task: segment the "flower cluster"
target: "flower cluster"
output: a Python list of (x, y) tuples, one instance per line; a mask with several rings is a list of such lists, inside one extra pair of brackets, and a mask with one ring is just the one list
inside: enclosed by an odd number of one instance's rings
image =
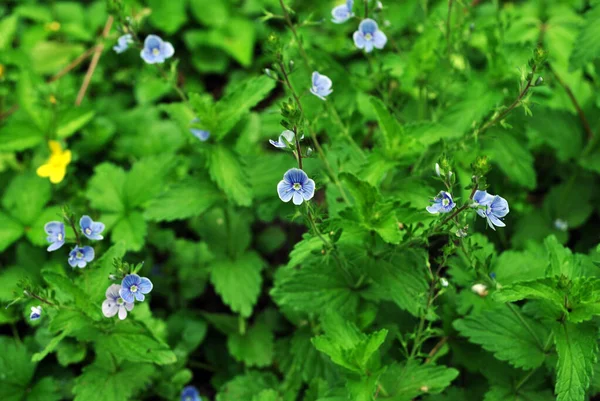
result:
[(113, 284), (108, 287), (105, 294), (106, 298), (103, 302), (102, 307), (102, 311), (105, 317), (110, 318), (118, 314), (119, 319), (123, 320), (127, 317), (127, 313), (133, 309), (135, 301), (142, 302), (145, 300), (145, 295), (151, 292), (153, 288), (153, 283), (147, 278), (133, 273), (127, 275), (122, 279), (121, 284)]
[[(94, 249), (90, 246), (81, 246), (79, 234), (76, 230), (74, 225), (72, 225), (76, 238), (76, 244), (73, 249), (69, 252), (68, 263), (73, 267), (83, 268), (94, 259), (95, 255)], [(65, 224), (58, 221), (52, 221), (45, 224), (44, 229), (47, 235), (47, 240), (50, 244), (46, 250), (50, 252), (54, 251), (62, 247), (66, 241)], [(94, 222), (89, 216), (85, 215), (80, 218), (79, 224), (81, 233), (87, 238), (91, 240), (103, 240), (101, 233), (105, 230), (105, 225), (100, 222)], [(66, 219), (71, 222), (70, 218)]]
[[(383, 49), (387, 42), (387, 36), (380, 30), (376, 21), (365, 16), (358, 26), (358, 30), (354, 32), (353, 39), (355, 46), (359, 49), (363, 49), (369, 54), (374, 48), (379, 49)], [(354, 17), (354, 13), (352, 12), (353, 2), (352, 0), (348, 0), (346, 3), (335, 7), (332, 11), (332, 22), (339, 24), (343, 23)], [(381, 2), (378, 2), (378, 9), (382, 8)]]
[[(148, 35), (144, 41), (143, 47), (140, 53), (141, 58), (148, 64), (159, 64), (164, 63), (165, 60), (172, 57), (175, 52), (173, 45), (169, 42), (164, 41), (163, 39), (156, 35)], [(113, 50), (117, 53), (120, 54), (128, 50), (130, 44), (134, 43), (132, 34), (124, 34), (118, 38), (117, 45), (113, 46)]]
[(509, 206), (507, 200), (497, 195), (488, 194), (487, 192), (478, 190), (475, 193), (473, 197), (473, 203), (472, 207), (476, 208), (476, 211), (478, 215), (486, 219), (489, 226), (495, 230), (495, 227), (505, 227), (506, 225), (501, 219), (505, 217), (509, 212)]

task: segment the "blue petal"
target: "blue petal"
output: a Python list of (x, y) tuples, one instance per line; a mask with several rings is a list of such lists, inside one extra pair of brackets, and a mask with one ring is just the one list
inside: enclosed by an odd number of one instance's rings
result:
[(140, 292), (144, 294), (146, 294), (152, 291), (153, 287), (153, 285), (151, 281), (147, 278), (146, 277), (142, 277), (140, 283), (138, 287)]
[(315, 184), (314, 180), (310, 179), (308, 179), (303, 185), (301, 190), (300, 192), (303, 198), (307, 201), (313, 198), (315, 190)]
[(376, 22), (372, 19), (367, 19), (362, 20), (359, 26), (359, 31), (360, 31), (364, 34), (370, 33), (373, 36), (378, 29), (378, 26)]
[(496, 216), (497, 217), (502, 217), (506, 216), (509, 212), (509, 208), (508, 203), (505, 199), (497, 195), (496, 195), (490, 205), (492, 212), (492, 214)]
[(115, 302), (120, 298), (119, 292), (121, 288), (121, 285), (115, 284), (111, 284), (107, 289), (105, 293), (105, 297)]
[(83, 253), (83, 260), (86, 262), (90, 262), (94, 259), (95, 255), (94, 249), (90, 246), (83, 246), (85, 247), (81, 248), (81, 252)]
[(173, 56), (174, 54), (174, 48), (170, 42), (164, 42), (162, 46), (161, 47), (161, 54), (162, 54), (164, 58), (169, 58)]
[(288, 202), (292, 199), (294, 191), (292, 187), (292, 184), (286, 181), (287, 180), (283, 180), (278, 183), (277, 187), (277, 191), (280, 198), (283, 202)]
[(142, 302), (145, 300), (145, 296), (139, 291), (135, 291), (137, 292), (133, 293), (134, 296), (137, 301)]
[(314, 71), (312, 74), (312, 87), (317, 86), (318, 80), (319, 82), (320, 74), (318, 72)]
[(284, 143), (282, 143), (278, 141), (277, 142), (273, 140), (269, 139), (270, 144), (274, 146), (274, 147), (281, 148), (285, 148), (288, 146)]
[(302, 204), (304, 199), (299, 191), (294, 191), (293, 194), (293, 203), (296, 205), (298, 205)]
[(343, 5), (336, 6), (332, 11), (332, 22), (339, 24), (346, 22), (351, 16), (351, 13), (346, 4), (341, 4)]
[(60, 222), (56, 221), (52, 221), (45, 224), (44, 229), (47, 234), (55, 234), (64, 233), (64, 224)]
[(308, 176), (307, 175), (304, 171), (297, 168), (292, 168), (287, 171), (284, 175), (284, 180), (293, 185), (294, 184), (298, 183), (303, 184), (308, 180)]
[(497, 226), (498, 227), (504, 227), (507, 225), (503, 222), (497, 217), (493, 215), (488, 215), (488, 224)]
[(144, 48), (141, 52), (140, 54), (142, 59), (147, 63), (149, 64), (153, 64), (158, 62), (156, 58), (152, 52), (151, 51), (151, 50)]
[(355, 31), (353, 35), (353, 39), (355, 44), (357, 48), (362, 49), (365, 47), (366, 43), (366, 41), (363, 33), (359, 31)]
[(310, 89), (310, 92), (314, 95), (325, 101), (326, 101), (326, 98), (317, 92), (314, 87)]
[(47, 249), (48, 252), (51, 252), (56, 250), (60, 248), (64, 245), (65, 241), (64, 240), (62, 241), (56, 241), (51, 244)]
[(136, 300), (135, 299), (128, 287), (125, 287), (123, 285), (119, 292), (120, 297), (126, 302), (131, 303), (132, 303)]
[(489, 194), (485, 191), (477, 190), (474, 195), (473, 200), (479, 204), (480, 205), (486, 205), (490, 204), (494, 200), (494, 196)]
[(190, 129), (190, 130), (193, 135), (201, 141), (203, 142), (207, 140), (210, 136), (210, 133), (207, 131), (199, 129), (193, 128)]
[(383, 49), (387, 41), (387, 37), (383, 32), (379, 31), (378, 31), (373, 34), (373, 43), (375, 47), (379, 49)]
[(92, 225), (93, 221), (89, 216), (85, 215), (83, 216), (82, 216), (79, 223), (82, 230), (85, 230), (85, 228), (90, 228)]
[(435, 202), (437, 203), (434, 203), (430, 206), (426, 207), (426, 209), (429, 213), (434, 214), (435, 214), (439, 213), (442, 208), (442, 207), (441, 203)]
[(130, 274), (126, 276), (125, 276), (121, 284), (123, 288), (127, 288), (129, 290), (130, 287), (134, 285), (139, 286), (141, 279), (139, 275), (135, 274)]
[(155, 35), (148, 35), (145, 40), (144, 43), (144, 49), (149, 49), (151, 52), (151, 50), (156, 48), (160, 49), (163, 44), (163, 41), (159, 36)]

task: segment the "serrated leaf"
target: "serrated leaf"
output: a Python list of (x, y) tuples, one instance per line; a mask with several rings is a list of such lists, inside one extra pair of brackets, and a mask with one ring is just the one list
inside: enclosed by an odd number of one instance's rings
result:
[[(6, 189), (2, 198), (2, 206), (17, 220), (26, 225), (33, 223), (51, 197), (51, 189), (49, 181), (41, 178), (32, 173), (15, 176)], [(43, 227), (39, 227), (40, 236), (44, 236)]]
[(600, 44), (598, 41), (598, 37), (600, 37), (600, 24), (597, 23), (600, 19), (600, 4), (597, 3), (594, 7), (587, 12), (585, 16), (585, 23), (581, 28), (577, 37), (569, 62), (569, 67), (570, 71), (583, 67), (587, 63), (599, 57), (600, 57)]
[(257, 394), (264, 390), (275, 389), (278, 387), (278, 382), (276, 376), (269, 372), (260, 372), (250, 370), (245, 374), (237, 376), (223, 385), (216, 397), (216, 401), (230, 401), (249, 400)]
[(174, 165), (175, 161), (172, 155), (149, 156), (135, 162), (127, 174), (125, 182), (124, 193), (127, 207), (131, 208), (142, 205), (149, 200), (153, 198), (163, 191), (165, 183), (165, 179)]
[[(502, 305), (490, 310), (455, 321), (453, 325), (462, 335), (468, 337), (471, 342), (478, 344), (488, 351), (492, 352), (497, 359), (509, 362), (513, 366), (527, 370), (539, 367), (545, 359), (545, 355), (541, 341), (545, 341), (548, 336), (547, 331), (540, 323), (523, 315), (517, 306), (513, 306), (515, 313), (511, 312), (508, 306)], [(527, 329), (523, 322), (526, 322), (528, 327), (537, 335), (537, 339)]]
[(211, 273), (210, 277), (216, 291), (227, 305), (229, 305), (232, 311), (240, 313), (243, 317), (249, 317), (252, 313), (253, 307), (257, 301), (261, 289), (262, 279), (260, 272), (264, 266), (264, 262), (255, 252), (249, 252), (242, 255), (237, 260), (218, 260), (212, 263)]
[(108, 163), (104, 163), (97, 166), (94, 171), (94, 175), (88, 183), (86, 192), (86, 196), (90, 202), (91, 206), (95, 209), (113, 212), (121, 212), (125, 210), (125, 201), (124, 188), (126, 181), (126, 174), (123, 169), (115, 165)]
[(147, 224), (143, 216), (140, 212), (134, 211), (122, 217), (121, 217), (111, 231), (111, 238), (113, 243), (123, 243), (128, 250), (137, 251), (143, 247), (147, 233)]
[(432, 364), (420, 364), (412, 360), (408, 365), (400, 364), (394, 364), (388, 367), (380, 379), (383, 387), (393, 401), (410, 401), (424, 394), (439, 394), (458, 376), (459, 372), (458, 370), (444, 366), (439, 366)]
[(237, 361), (242, 362), (249, 367), (255, 366), (260, 367), (269, 366), (272, 362), (273, 358), (274, 338), (273, 333), (267, 325), (263, 323), (258, 323), (248, 329), (243, 335), (238, 332), (229, 336), (227, 340), (227, 347), (230, 353)]
[(3, 372), (0, 376), (0, 396), (3, 400), (18, 401), (22, 400), (28, 385), (32, 379), (34, 374), (36, 364), (32, 362), (26, 347), (22, 344), (9, 337), (4, 336), (0, 336), (0, 372)]
[(0, 251), (3, 251), (22, 236), (24, 232), (24, 227), (17, 221), (13, 218), (7, 215), (0, 211)]
[(211, 177), (233, 202), (240, 206), (251, 206), (253, 197), (252, 190), (252, 183), (238, 157), (229, 149), (222, 145), (215, 145), (210, 149), (209, 169)]
[(536, 186), (536, 173), (534, 167), (534, 159), (530, 151), (516, 139), (508, 133), (499, 131), (494, 131), (499, 135), (495, 136), (490, 135), (484, 141), (484, 148), (489, 155), (493, 162), (497, 164), (500, 170), (516, 183), (528, 189), (534, 189)]
[(532, 281), (522, 282), (500, 288), (493, 295), (494, 300), (501, 302), (515, 302), (524, 299), (540, 299), (549, 301), (560, 308), (564, 310), (564, 296), (563, 292), (557, 289), (557, 280), (546, 278)]
[(391, 115), (386, 106), (381, 100), (375, 97), (371, 97), (370, 102), (376, 115), (382, 135), (383, 142), (382, 140), (384, 150), (388, 150), (390, 147), (393, 139), (399, 140), (398, 138), (402, 137), (403, 129), (397, 119)]

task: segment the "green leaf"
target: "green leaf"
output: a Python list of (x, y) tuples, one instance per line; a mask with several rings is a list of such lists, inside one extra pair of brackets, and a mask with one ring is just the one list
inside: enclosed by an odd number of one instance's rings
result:
[(61, 366), (65, 367), (72, 364), (76, 364), (82, 362), (85, 358), (87, 354), (87, 349), (85, 344), (71, 340), (69, 341), (68, 339), (63, 341), (57, 346), (57, 350), (56, 355), (58, 361)]
[[(0, 127), (0, 151), (5, 152), (21, 151), (36, 146), (44, 140), (44, 133), (28, 118), (23, 118), (25, 113), (16, 113), (7, 123)], [(14, 135), (15, 131), (19, 133), (19, 135)]]
[(25, 346), (9, 337), (0, 336), (0, 372), (3, 372), (0, 376), (0, 396), (2, 400), (21, 401), (29, 384), (33, 377), (35, 369), (35, 363), (31, 362), (30, 356)]
[[(514, 313), (505, 304), (489, 310), (455, 321), (453, 325), (462, 335), (468, 337), (471, 342), (481, 345), (486, 350), (492, 352), (497, 359), (508, 362), (515, 367), (527, 370), (540, 367), (546, 357), (541, 343), (548, 337), (547, 330), (539, 323), (523, 315), (517, 306), (512, 306)], [(536, 337), (526, 328), (528, 327), (535, 333)]]
[(459, 371), (455, 369), (442, 366), (438, 366), (432, 363), (420, 364), (413, 360), (406, 365), (402, 364), (394, 364), (388, 367), (381, 377), (382, 386), (389, 395), (394, 401), (409, 401), (425, 394), (438, 394), (445, 390), (458, 375)]
[(242, 362), (249, 367), (255, 366), (260, 367), (265, 367), (271, 365), (273, 359), (274, 335), (270, 328), (265, 323), (258, 323), (251, 327), (243, 334), (235, 333), (229, 336), (227, 342), (227, 347), (230, 353), (237, 361)]
[(111, 231), (111, 238), (113, 243), (117, 243), (122, 242), (128, 250), (137, 251), (143, 247), (147, 233), (147, 224), (143, 216), (140, 212), (134, 211), (118, 220), (118, 221)]
[(152, 221), (169, 221), (185, 219), (202, 215), (206, 211), (223, 198), (219, 190), (210, 182), (194, 177), (188, 177), (182, 181), (174, 184), (165, 191), (148, 203), (144, 215), (145, 218)]
[(384, 150), (389, 149), (393, 140), (402, 137), (403, 133), (403, 129), (398, 120), (391, 115), (386, 106), (381, 100), (375, 97), (371, 97), (370, 101), (378, 120), (383, 139), (382, 144)]
[(137, 325), (132, 324), (118, 324), (113, 331), (108, 335), (104, 335), (99, 337), (96, 343), (97, 351), (109, 352), (119, 358), (127, 361), (141, 363), (154, 363), (159, 365), (163, 365), (175, 363), (177, 359), (176, 355), (170, 349), (168, 345), (156, 339), (145, 329)]
[(278, 382), (276, 376), (269, 372), (261, 372), (249, 370), (246, 374), (236, 376), (222, 387), (216, 397), (216, 401), (229, 401), (250, 400), (257, 394), (264, 390), (274, 389), (278, 387)]
[(28, 393), (26, 401), (58, 401), (63, 399), (60, 389), (62, 389), (58, 382), (54, 378), (50, 377), (45, 377), (35, 381), (36, 382), (30, 390), (28, 388)]
[(568, 278), (574, 278), (578, 277), (582, 274), (581, 265), (577, 263), (573, 256), (571, 251), (567, 248), (562, 246), (558, 241), (555, 236), (550, 236), (544, 240), (544, 244), (548, 253), (550, 264), (548, 268), (547, 275), (552, 276), (564, 276)]
[(94, 175), (89, 182), (86, 192), (86, 196), (90, 202), (91, 206), (95, 209), (113, 212), (121, 212), (125, 210), (125, 201), (124, 188), (126, 180), (126, 172), (121, 168), (109, 163), (104, 163), (97, 166), (94, 171)]
[(494, 292), (493, 299), (499, 302), (515, 302), (524, 299), (540, 299), (549, 301), (559, 308), (564, 309), (564, 293), (558, 289), (558, 282), (554, 279), (545, 278), (532, 281), (523, 282), (503, 287)]
[(555, 326), (553, 330), (555, 338), (555, 342), (558, 355), (557, 372), (555, 391), (557, 397), (557, 401), (582, 401), (586, 399), (585, 395), (586, 391), (590, 384), (590, 380), (593, 373), (593, 367), (597, 359), (598, 346), (597, 342), (598, 330), (595, 325), (589, 324), (583, 324), (575, 325), (571, 323), (563, 323)]
[(252, 183), (238, 157), (234, 152), (222, 145), (216, 145), (211, 148), (210, 153), (209, 171), (211, 177), (233, 202), (240, 206), (250, 206), (252, 203)]
[[(28, 174), (18, 175), (11, 181), (3, 195), (2, 202), (3, 207), (16, 219), (26, 225), (33, 223), (51, 197), (51, 186), (48, 180), (39, 177), (31, 173)], [(41, 236), (44, 236), (43, 227), (38, 227)]]
[(148, 4), (152, 11), (149, 18), (151, 23), (156, 27), (169, 34), (175, 33), (187, 21), (186, 6), (187, 1), (183, 0), (174, 1), (152, 0), (148, 0)]
[(149, 156), (144, 158), (136, 162), (127, 174), (125, 185), (124, 194), (127, 206), (131, 208), (142, 205), (149, 200), (153, 198), (163, 191), (166, 177), (167, 177), (175, 163), (172, 155), (166, 154), (167, 155)]
[(57, 128), (56, 133), (59, 138), (66, 138), (74, 134), (86, 125), (92, 120), (96, 113), (94, 110), (89, 110), (77, 108), (70, 108), (64, 113), (60, 117)]
[(231, 56), (244, 67), (251, 66), (253, 58), (256, 35), (254, 23), (245, 18), (234, 17), (229, 19), (226, 24), (216, 29), (209, 31), (206, 36), (204, 42), (207, 45), (222, 49)]
[(600, 57), (600, 44), (597, 39), (600, 35), (600, 26), (598, 22), (600, 19), (600, 3), (596, 3), (585, 15), (585, 22), (581, 28), (577, 37), (569, 62), (569, 67), (570, 71), (583, 67), (587, 63)]
[(551, 391), (542, 391), (524, 390), (520, 389), (516, 391), (514, 389), (499, 385), (492, 385), (489, 391), (485, 394), (484, 401), (556, 401)]
[(15, 14), (6, 17), (0, 20), (0, 50), (6, 50), (11, 44), (15, 36), (17, 28), (18, 20), (18, 16)]
[(24, 231), (24, 227), (16, 220), (0, 211), (0, 251), (3, 251), (8, 248), (11, 244), (17, 240), (23, 235)]
[(83, 369), (83, 373), (77, 378), (73, 390), (75, 396), (74, 401), (108, 401), (121, 400), (126, 401), (136, 395), (149, 384), (156, 369), (151, 364), (143, 363), (125, 363), (120, 366), (115, 365), (111, 360), (105, 358), (105, 361), (96, 360), (93, 364), (89, 365)]
[(244, 317), (248, 317), (252, 314), (252, 310), (257, 301), (261, 290), (262, 278), (260, 272), (264, 266), (264, 262), (259, 255), (253, 252), (249, 252), (242, 255), (237, 260), (218, 260), (213, 262), (210, 277), (216, 291), (221, 297), (224, 303), (230, 306), (231, 310), (239, 313)]
[(86, 49), (80, 44), (74, 44), (65, 42), (51, 41), (37, 41), (28, 53), (31, 59), (31, 66), (36, 73), (41, 74), (52, 74), (56, 73), (70, 63), (74, 59), (83, 53)]
[(196, 19), (203, 24), (209, 26), (221, 26), (228, 22), (229, 16), (228, 3), (223, 0), (189, 0), (191, 12)]
[(280, 397), (278, 392), (274, 390), (263, 390), (252, 398), (252, 401), (279, 401)]
[(494, 130), (497, 136), (490, 135), (483, 140), (485, 150), (490, 156), (493, 162), (497, 164), (501, 171), (516, 183), (528, 189), (534, 189), (536, 186), (536, 175), (534, 167), (534, 159), (532, 155), (526, 147), (511, 135), (506, 132)]
[(43, 350), (37, 353), (32, 356), (32, 362), (38, 362), (44, 359), (49, 353), (53, 352), (63, 339), (69, 334), (67, 331), (63, 331), (62, 333), (57, 336), (53, 337)]

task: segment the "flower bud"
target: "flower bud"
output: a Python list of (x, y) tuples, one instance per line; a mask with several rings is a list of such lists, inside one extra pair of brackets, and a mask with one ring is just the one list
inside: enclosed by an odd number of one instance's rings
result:
[(294, 68), (295, 63), (293, 62), (295, 61), (291, 60), (289, 62), (289, 71), (292, 72)]
[(535, 83), (535, 86), (540, 86), (542, 85), (544, 81), (543, 77), (539, 76)]
[(471, 288), (472, 291), (481, 297), (486, 297), (488, 294), (488, 290), (486, 285), (479, 283), (474, 285)]
[(447, 279), (442, 277), (441, 279), (440, 277), (440, 285), (445, 288), (449, 286), (449, 283)]
[(439, 177), (443, 174), (443, 170), (440, 169), (440, 166), (437, 162), (435, 165), (435, 171), (437, 176)]
[(377, 1), (376, 5), (375, 10), (379, 11), (383, 9), (383, 5), (381, 1)]

